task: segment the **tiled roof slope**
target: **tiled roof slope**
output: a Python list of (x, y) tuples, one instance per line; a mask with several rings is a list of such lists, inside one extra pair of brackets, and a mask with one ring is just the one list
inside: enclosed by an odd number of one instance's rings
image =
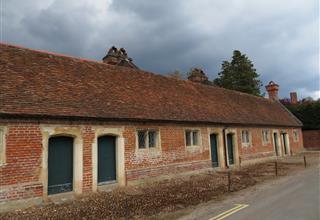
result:
[(168, 121), (195, 122), (234, 124), (301, 126), (300, 122), (289, 113), (280, 103), (262, 98), (211, 86), (202, 85), (183, 80), (179, 80), (125, 67), (117, 67), (105, 64), (101, 62), (91, 61), (27, 49), (5, 44), (0, 44), (0, 115), (5, 116), (9, 115), (71, 117), (77, 117), (122, 120), (145, 120)]

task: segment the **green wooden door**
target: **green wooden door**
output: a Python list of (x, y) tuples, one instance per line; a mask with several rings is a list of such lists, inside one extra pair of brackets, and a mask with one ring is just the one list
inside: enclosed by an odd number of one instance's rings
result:
[(211, 157), (212, 165), (213, 167), (217, 167), (219, 166), (218, 159), (217, 141), (217, 136), (215, 134), (211, 134), (210, 136), (211, 152)]
[(276, 156), (279, 156), (278, 141), (277, 133), (274, 133), (274, 144)]
[(116, 167), (115, 142), (116, 138), (112, 136), (103, 136), (98, 138), (98, 183), (100, 183), (117, 180), (116, 179)]
[(64, 192), (73, 191), (73, 138), (69, 137), (53, 137), (49, 139), (48, 156), (48, 194), (54, 194)]
[(228, 157), (229, 165), (230, 165), (234, 164), (234, 160), (233, 147), (233, 138), (232, 134), (227, 134), (227, 143), (228, 153)]

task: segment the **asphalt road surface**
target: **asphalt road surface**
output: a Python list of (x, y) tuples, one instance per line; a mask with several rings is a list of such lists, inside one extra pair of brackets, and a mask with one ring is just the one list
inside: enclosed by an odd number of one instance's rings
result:
[(256, 187), (249, 189), (239, 193), (236, 193), (225, 200), (205, 205), (196, 209), (189, 214), (179, 219), (188, 220), (194, 219), (201, 220), (274, 220), (320, 220), (320, 165), (301, 171), (291, 176), (285, 177), (271, 181), (265, 183)]

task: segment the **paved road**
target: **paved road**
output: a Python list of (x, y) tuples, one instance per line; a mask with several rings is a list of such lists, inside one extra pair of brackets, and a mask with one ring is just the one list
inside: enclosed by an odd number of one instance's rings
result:
[[(270, 220), (320, 220), (320, 167), (318, 166), (307, 169), (292, 176), (281, 178), (242, 192), (240, 194), (236, 194), (219, 203), (212, 203), (198, 208), (186, 216), (182, 217), (181, 220), (188, 220), (192, 219), (203, 220)], [(242, 206), (237, 204), (243, 204)]]

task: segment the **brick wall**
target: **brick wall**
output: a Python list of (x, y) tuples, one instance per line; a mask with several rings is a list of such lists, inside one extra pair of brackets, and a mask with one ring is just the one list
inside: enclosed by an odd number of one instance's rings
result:
[(304, 143), (305, 148), (312, 149), (320, 149), (320, 130), (305, 130), (303, 131), (302, 131)]
[[(255, 128), (252, 127), (248, 128), (238, 128), (237, 130), (238, 138), (237, 136), (239, 151), (239, 153), (242, 161), (245, 160), (255, 159), (261, 157), (273, 156), (274, 154), (274, 148), (272, 136), (272, 129), (268, 128), (270, 132), (270, 139), (269, 143), (263, 143), (262, 135), (262, 131), (266, 129), (264, 128)], [(248, 146), (243, 146), (242, 143), (242, 139), (241, 134), (242, 136), (242, 130), (248, 130), (251, 135), (251, 144)]]
[(35, 124), (16, 124), (14, 125), (10, 125), (5, 138), (6, 154), (6, 164), (0, 166), (0, 201), (5, 200), (10, 200), (21, 199), (31, 197), (38, 197), (42, 196), (42, 185), (40, 181), (40, 177), (42, 157), (42, 140), (39, 126)]
[[(302, 134), (302, 130), (300, 129), (287, 129), (287, 133), (289, 134), (290, 148), (293, 154), (294, 153), (301, 151), (304, 147), (304, 142), (305, 140)], [(294, 140), (294, 130), (297, 130), (298, 132), (298, 140)]]
[[(265, 157), (275, 156), (275, 149), (274, 145), (273, 132), (276, 131), (280, 136), (279, 131), (287, 133), (289, 139), (290, 149), (292, 153), (300, 152), (303, 148), (303, 139), (301, 129), (277, 128), (256, 128), (253, 127), (249, 128), (237, 128), (239, 153), (242, 160), (247, 160)], [(248, 130), (251, 134), (252, 139), (251, 144), (249, 147), (242, 146), (241, 133), (242, 129)], [(267, 144), (263, 142), (262, 131), (267, 129), (270, 131), (270, 140)], [(293, 135), (294, 137), (293, 131), (298, 130), (298, 140), (294, 140)], [(283, 153), (283, 144), (281, 140), (278, 143)]]
[[(127, 181), (162, 175), (173, 174), (207, 168), (211, 166), (210, 156), (209, 135), (209, 128), (215, 128), (213, 127), (188, 125), (166, 124), (156, 124), (148, 125), (144, 124), (104, 123), (95, 124), (87, 122), (80, 122), (76, 124), (73, 122), (71, 127), (78, 127), (81, 131), (81, 135), (83, 143), (83, 183), (82, 188), (83, 192), (91, 192), (93, 186), (92, 147), (95, 140), (95, 127), (102, 127), (121, 128), (125, 144), (125, 172)], [(0, 121), (0, 125), (7, 128), (5, 140), (6, 144), (6, 163), (0, 166), (0, 201), (16, 200), (21, 199), (39, 197), (43, 196), (42, 173), (41, 175), (43, 149), (41, 127), (42, 125), (58, 127), (70, 126), (70, 122), (57, 121), (43, 122), (42, 123), (30, 121), (25, 122), (21, 121)], [(274, 155), (273, 139), (267, 144), (262, 144), (262, 128), (244, 128), (250, 130), (252, 139), (252, 147), (241, 147), (241, 127), (236, 128), (239, 154), (243, 160), (265, 157)], [(161, 149), (151, 149), (144, 151), (137, 149), (136, 142), (136, 129), (153, 128), (159, 130), (161, 145)], [(185, 128), (194, 128), (200, 130), (200, 136), (201, 146), (195, 147), (185, 147)], [(293, 136), (293, 129), (285, 129), (289, 135), (291, 150), (297, 151), (302, 149), (302, 134), (299, 129), (299, 141), (294, 143)], [(268, 128), (271, 132), (273, 128)]]
[(83, 143), (83, 192), (90, 192), (92, 188), (92, 176), (93, 178), (92, 169), (92, 144), (94, 140), (95, 137), (94, 130), (92, 130), (91, 126), (86, 126), (82, 129)]
[[(187, 149), (185, 145), (185, 131), (183, 126), (170, 125), (172, 126), (158, 126), (154, 127), (146, 126), (134, 126), (126, 127), (124, 134), (126, 140), (125, 147), (125, 156), (127, 175), (127, 179), (128, 181), (150, 176), (155, 176), (165, 174), (169, 172), (173, 173), (182, 171), (193, 170), (198, 167), (207, 168), (211, 165), (207, 162), (210, 160), (208, 134), (207, 127), (195, 127), (200, 130), (202, 146), (198, 147), (192, 147)], [(153, 128), (158, 129), (161, 140), (161, 149), (157, 149), (141, 150), (136, 147), (136, 128)], [(167, 169), (163, 167), (167, 165)]]

